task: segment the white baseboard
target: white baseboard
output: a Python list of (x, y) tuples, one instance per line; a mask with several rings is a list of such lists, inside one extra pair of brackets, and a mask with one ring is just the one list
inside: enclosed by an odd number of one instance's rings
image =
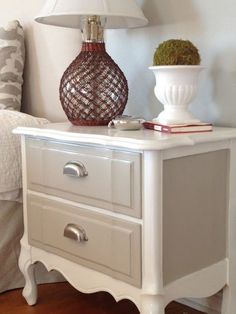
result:
[(222, 293), (223, 292), (219, 292), (219, 293), (209, 298), (203, 299), (182, 299), (178, 300), (178, 302), (197, 310), (201, 311), (208, 314), (219, 314), (221, 313)]

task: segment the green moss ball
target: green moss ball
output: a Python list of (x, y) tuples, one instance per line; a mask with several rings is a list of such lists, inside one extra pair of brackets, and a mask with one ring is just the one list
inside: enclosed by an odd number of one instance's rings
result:
[(198, 50), (190, 41), (186, 40), (181, 40), (172, 39), (165, 41), (159, 45), (155, 52), (153, 60), (153, 66), (168, 65), (199, 65), (201, 61), (201, 59)]

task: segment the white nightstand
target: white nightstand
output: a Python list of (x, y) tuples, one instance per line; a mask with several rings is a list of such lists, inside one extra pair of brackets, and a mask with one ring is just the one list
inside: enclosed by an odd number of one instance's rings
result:
[(102, 127), (76, 127), (68, 123), (58, 123), (39, 128), (17, 128), (14, 132), (22, 136), (22, 147), (24, 196), (24, 223), (25, 231), (21, 243), (20, 268), (25, 277), (26, 283), (23, 294), (29, 304), (35, 304), (37, 299), (37, 290), (33, 273), (33, 263), (40, 261), (50, 270), (55, 269), (62, 273), (73, 286), (83, 292), (109, 291), (117, 300), (127, 298), (134, 302), (143, 314), (164, 314), (164, 308), (170, 301), (184, 297), (204, 297), (212, 295), (224, 287), (224, 301), (222, 313), (234, 314), (236, 305), (236, 192), (236, 129), (218, 128), (211, 132), (202, 134), (164, 135), (151, 130), (129, 131), (119, 131)]

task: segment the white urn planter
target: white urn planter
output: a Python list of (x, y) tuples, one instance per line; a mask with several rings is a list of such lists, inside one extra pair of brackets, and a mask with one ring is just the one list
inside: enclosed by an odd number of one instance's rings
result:
[(173, 66), (153, 66), (149, 68), (153, 71), (156, 79), (156, 85), (154, 89), (155, 94), (157, 98), (164, 106), (164, 110), (153, 120), (161, 124), (167, 125), (186, 124), (195, 124), (201, 121), (197, 119), (188, 111), (188, 106), (195, 96), (197, 92), (198, 79), (200, 71), (204, 69), (204, 67), (198, 65), (194, 66), (186, 65), (175, 65)]

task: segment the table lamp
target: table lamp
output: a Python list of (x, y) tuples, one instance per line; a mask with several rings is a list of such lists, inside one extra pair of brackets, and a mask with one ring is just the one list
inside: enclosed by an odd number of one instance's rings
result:
[(128, 86), (127, 81), (122, 71), (118, 66), (106, 52), (103, 34), (105, 28), (109, 29), (141, 27), (147, 24), (147, 20), (135, 0), (47, 0), (41, 12), (35, 19), (37, 22), (50, 25), (81, 29), (83, 38), (82, 49), (80, 53), (63, 74), (60, 84), (60, 100), (63, 108), (69, 120), (76, 125), (106, 125), (117, 116), (122, 114), (126, 105), (128, 98)]

